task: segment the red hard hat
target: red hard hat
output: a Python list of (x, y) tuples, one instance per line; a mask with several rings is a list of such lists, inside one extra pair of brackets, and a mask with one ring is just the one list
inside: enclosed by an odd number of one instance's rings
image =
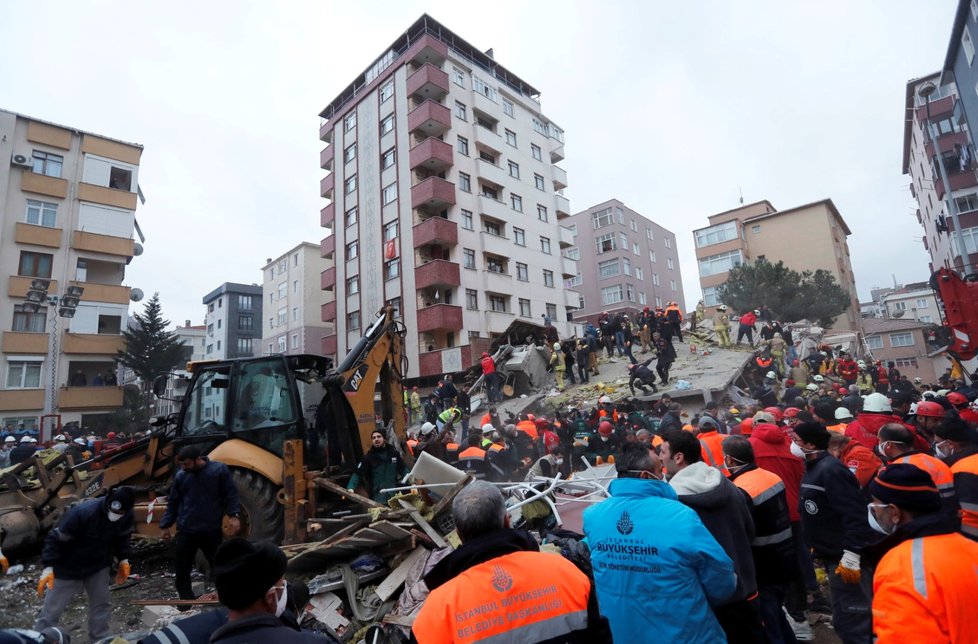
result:
[(919, 417), (924, 417), (943, 418), (945, 415), (945, 411), (943, 406), (936, 402), (930, 401), (923, 401), (918, 403), (916, 409), (916, 415)]
[(783, 419), (795, 418), (801, 410), (795, 407), (789, 407), (784, 410)]
[(843, 387), (839, 387), (838, 389), (838, 393), (844, 395), (849, 394), (848, 389), (847, 389)]
[(112, 439), (116, 437), (116, 433), (114, 432), (108, 432), (107, 437), (107, 439)]
[(539, 428), (545, 428), (549, 425), (549, 421), (545, 418), (540, 417), (534, 420), (535, 425)]
[(614, 430), (612, 424), (608, 421), (604, 421), (599, 424), (598, 431), (600, 435), (605, 436), (609, 436), (613, 434)]
[(765, 412), (771, 414), (774, 418), (776, 422), (781, 422), (783, 418), (783, 413), (780, 408), (773, 406), (762, 409)]
[(746, 436), (750, 436), (752, 433), (754, 422), (753, 418), (747, 418), (740, 423), (739, 428), (742, 435)]
[(968, 401), (965, 395), (964, 395), (959, 392), (955, 391), (956, 392), (951, 392), (946, 395), (946, 399), (955, 407), (963, 406), (968, 404)]
[(486, 352), (483, 352), (481, 357), (487, 357), (490, 355)]

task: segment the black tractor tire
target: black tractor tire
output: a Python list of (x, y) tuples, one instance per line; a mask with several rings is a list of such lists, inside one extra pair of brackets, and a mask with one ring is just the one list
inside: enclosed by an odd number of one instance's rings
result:
[(241, 530), (239, 535), (253, 541), (266, 540), (281, 545), (284, 535), (284, 506), (278, 502), (278, 495), (281, 488), (256, 472), (249, 470), (233, 468), (231, 472), (239, 493)]

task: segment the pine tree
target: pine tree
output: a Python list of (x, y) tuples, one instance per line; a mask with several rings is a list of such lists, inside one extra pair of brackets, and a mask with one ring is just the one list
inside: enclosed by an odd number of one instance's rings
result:
[(146, 303), (143, 314), (133, 314), (134, 322), (123, 332), (126, 342), (126, 349), (118, 352), (117, 361), (130, 369), (142, 382), (142, 389), (144, 393), (149, 391), (153, 381), (157, 376), (167, 374), (183, 360), (184, 351), (182, 343), (175, 334), (166, 330), (170, 322), (162, 318), (161, 307), (158, 293), (154, 293), (153, 297)]

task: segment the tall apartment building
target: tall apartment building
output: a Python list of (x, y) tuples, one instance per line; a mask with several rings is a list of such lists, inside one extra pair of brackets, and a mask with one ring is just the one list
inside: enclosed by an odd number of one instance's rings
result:
[[(96, 430), (100, 418), (122, 406), (123, 393), (119, 385), (104, 385), (107, 374), (116, 372), (115, 354), (125, 346), (121, 331), (128, 324), (131, 289), (124, 285), (126, 265), (143, 249), (133, 238), (138, 229), (135, 218), (139, 192), (138, 177), (142, 146), (0, 110), (0, 213), (0, 272), (8, 284), (0, 296), (2, 379), (0, 383), (0, 424), (39, 427), (42, 416), (50, 415), (42, 430), (47, 437), (59, 418), (61, 423), (76, 422)], [(84, 289), (79, 300), (76, 287)]]
[[(185, 325), (175, 327), (174, 332), (183, 347), (182, 363), (204, 360), (206, 356), (206, 348), (208, 341), (206, 325), (192, 325), (190, 320), (186, 320)], [(185, 383), (189, 381), (190, 373), (186, 371), (185, 364), (179, 364), (172, 372), (168, 382), (165, 396), (154, 401), (154, 415), (167, 415), (179, 411), (180, 403), (174, 398), (185, 393), (186, 389)], [(177, 380), (182, 380), (185, 386), (178, 386)]]
[(385, 303), (393, 303), (407, 328), (408, 378), (424, 377), (470, 367), (490, 341), (520, 318), (540, 323), (547, 314), (563, 336), (572, 329), (567, 317), (578, 305), (578, 294), (563, 288), (563, 279), (576, 276), (575, 262), (562, 257), (559, 250), (573, 245), (573, 235), (562, 223), (570, 216), (569, 200), (560, 193), (567, 185), (566, 172), (555, 164), (564, 158), (564, 132), (542, 114), (538, 90), (495, 61), (491, 51), (485, 53), (425, 14), (321, 112), (321, 167), (330, 172), (321, 182), (321, 195), (331, 202), (321, 211), (321, 225), (333, 231), (321, 243), (323, 256), (336, 259), (335, 266), (322, 272), (321, 287), (336, 292), (335, 301), (323, 305), (323, 320), (336, 321), (336, 333), (323, 340), (323, 353), (343, 356)]
[(269, 314), (267, 318), (263, 318), (262, 337), (262, 352), (266, 355), (277, 353), (291, 354), (312, 353), (317, 354), (321, 352), (323, 338), (333, 334), (332, 323), (322, 322), (321, 305), (334, 299), (334, 293), (327, 291), (324, 303), (320, 282), (321, 273), (334, 265), (332, 260), (322, 257), (319, 245), (307, 242), (303, 242), (279, 257), (268, 259), (263, 269), (263, 291), (266, 295)]
[(210, 360), (218, 360), (249, 357), (260, 355), (260, 344), (262, 335), (263, 295), (261, 286), (226, 282), (203, 297), (203, 303), (207, 309), (205, 317), (206, 339), (204, 358)]
[(919, 282), (890, 288), (873, 290), (873, 301), (868, 303), (860, 303), (864, 317), (904, 319), (919, 322), (923, 324), (940, 324), (941, 320), (938, 306), (938, 300), (934, 290), (930, 286), (928, 282)]
[(575, 246), (564, 250), (563, 255), (577, 262), (578, 271), (575, 277), (566, 280), (565, 285), (580, 293), (579, 309), (574, 314), (576, 321), (594, 321), (601, 312), (621, 312), (657, 306), (665, 307), (671, 301), (677, 301), (682, 311), (686, 311), (675, 235), (615, 198), (573, 215), (566, 222), (574, 236)]
[(823, 269), (831, 273), (839, 285), (850, 295), (850, 307), (835, 320), (834, 330), (860, 331), (861, 315), (847, 242), (851, 231), (830, 198), (797, 207), (779, 211), (765, 200), (709, 216), (709, 226), (693, 231), (701, 286), (708, 316), (712, 314), (720, 303), (716, 289), (725, 282), (730, 269), (744, 262), (764, 260), (774, 263), (781, 261), (790, 269), (801, 272)]

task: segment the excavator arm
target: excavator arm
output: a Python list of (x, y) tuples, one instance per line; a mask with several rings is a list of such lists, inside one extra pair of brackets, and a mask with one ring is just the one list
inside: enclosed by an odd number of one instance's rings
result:
[(978, 282), (965, 280), (956, 273), (946, 268), (941, 268), (932, 275), (930, 282), (931, 286), (938, 294), (943, 303), (946, 330), (947, 352), (957, 361), (966, 361), (978, 355)]

